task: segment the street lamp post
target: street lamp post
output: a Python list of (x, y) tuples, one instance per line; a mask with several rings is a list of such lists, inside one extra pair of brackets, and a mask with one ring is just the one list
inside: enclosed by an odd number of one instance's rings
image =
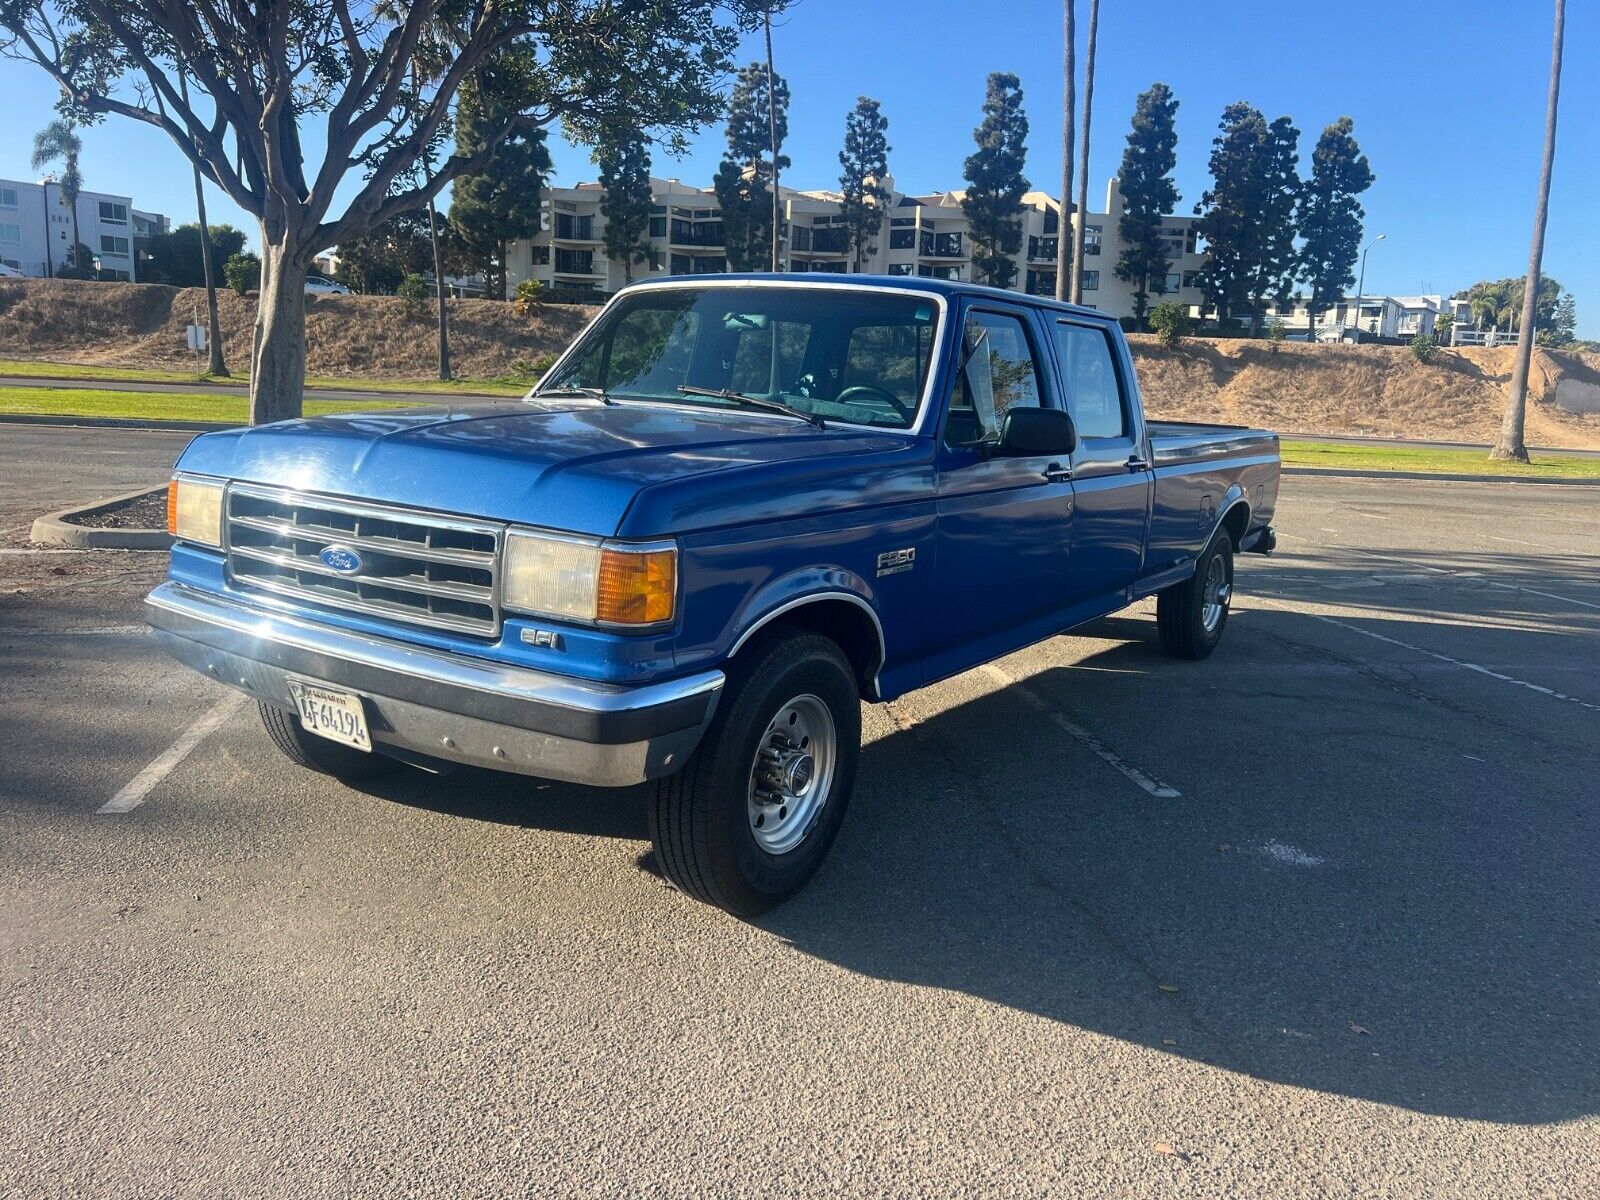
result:
[(1361, 331), (1360, 327), (1362, 294), (1364, 290), (1364, 277), (1367, 254), (1376, 243), (1386, 239), (1386, 234), (1380, 234), (1366, 246), (1361, 255), (1361, 265), (1356, 298), (1353, 326), (1353, 342), (1359, 345), (1361, 338)]

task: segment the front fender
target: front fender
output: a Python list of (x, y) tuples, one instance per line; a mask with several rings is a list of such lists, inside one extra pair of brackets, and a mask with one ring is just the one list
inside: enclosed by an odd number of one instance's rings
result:
[(864, 610), (877, 630), (880, 654), (886, 656), (882, 623), (874, 604), (874, 591), (856, 572), (838, 567), (812, 567), (797, 570), (769, 581), (750, 595), (735, 613), (723, 640), (725, 657), (731, 657), (761, 628), (779, 616), (806, 603), (830, 599), (843, 600)]

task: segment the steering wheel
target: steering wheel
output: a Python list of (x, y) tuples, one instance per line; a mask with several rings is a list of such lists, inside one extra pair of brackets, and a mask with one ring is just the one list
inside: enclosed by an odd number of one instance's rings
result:
[(901, 418), (909, 422), (913, 415), (915, 409), (908, 408), (891, 392), (884, 388), (868, 384), (858, 384), (845, 388), (835, 397), (833, 402), (839, 404), (848, 403), (851, 397), (859, 393), (872, 395), (887, 402)]

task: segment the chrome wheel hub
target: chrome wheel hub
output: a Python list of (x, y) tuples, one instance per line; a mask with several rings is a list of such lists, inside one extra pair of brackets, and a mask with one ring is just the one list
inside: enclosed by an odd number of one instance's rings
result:
[(1231, 600), (1231, 586), (1226, 565), (1221, 555), (1211, 558), (1203, 588), (1203, 600), (1202, 621), (1206, 633), (1214, 633), (1219, 626)]
[(837, 738), (833, 718), (824, 701), (807, 693), (780, 706), (759, 740), (749, 779), (747, 810), (750, 829), (758, 845), (769, 854), (780, 855), (791, 851), (804, 840), (826, 804), (837, 760)]

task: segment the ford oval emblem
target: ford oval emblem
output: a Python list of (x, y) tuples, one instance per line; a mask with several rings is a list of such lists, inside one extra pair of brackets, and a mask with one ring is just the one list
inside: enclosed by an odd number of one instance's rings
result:
[(319, 559), (326, 567), (345, 575), (352, 575), (360, 571), (364, 564), (362, 557), (355, 549), (341, 545), (329, 545), (320, 552)]

